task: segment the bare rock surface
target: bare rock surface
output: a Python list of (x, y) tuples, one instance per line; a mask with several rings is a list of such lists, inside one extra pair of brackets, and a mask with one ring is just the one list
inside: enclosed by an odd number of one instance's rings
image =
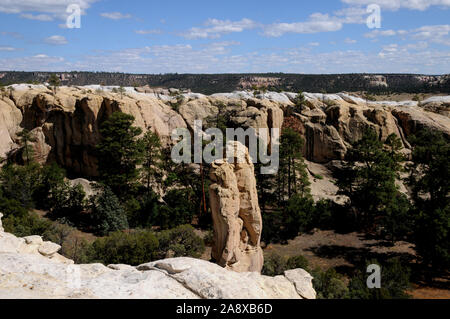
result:
[[(7, 87), (6, 94), (0, 95), (0, 164), (5, 163), (1, 159), (23, 160), (18, 134), (24, 127), (30, 131), (34, 141), (30, 142), (36, 162), (43, 164), (54, 162), (71, 172), (93, 180), (97, 174), (96, 146), (101, 139), (99, 129), (101, 124), (112, 112), (121, 111), (135, 116), (135, 125), (146, 131), (151, 130), (159, 136), (164, 147), (173, 144), (170, 137), (174, 128), (192, 128), (195, 120), (209, 121), (208, 126), (214, 126), (214, 120), (226, 119), (227, 125), (233, 127), (279, 129), (290, 127), (300, 133), (305, 141), (303, 153), (308, 162), (325, 165), (331, 161), (342, 160), (354, 141), (360, 139), (366, 128), (372, 128), (384, 139), (391, 134), (399, 136), (403, 143), (405, 155), (411, 152), (407, 138), (422, 128), (437, 130), (450, 137), (449, 96), (430, 97), (420, 103), (413, 101), (394, 102), (390, 101), (368, 101), (347, 93), (325, 94), (304, 92), (305, 102), (301, 109), (294, 107), (297, 94), (288, 92), (270, 92), (255, 94), (250, 91), (239, 91), (209, 95), (145, 87), (138, 89), (127, 87), (124, 94), (114, 92), (115, 87), (95, 85), (80, 87), (59, 87), (54, 93), (44, 85), (19, 84)], [(327, 198), (339, 203), (346, 199), (335, 197), (332, 180), (324, 176), (323, 180), (311, 178), (314, 199)], [(93, 193), (88, 181), (79, 179), (73, 182), (82, 186), (89, 197)], [(266, 140), (271, 143), (271, 135)]]
[(233, 298), (250, 299), (279, 298), (286, 299), (313, 298), (315, 294), (309, 274), (301, 270), (289, 275), (289, 279), (285, 276), (267, 277), (255, 272), (238, 273), (203, 260), (184, 257), (167, 259), (151, 262), (135, 267), (129, 265), (75, 264), (57, 253), (58, 245), (48, 242), (43, 242), (41, 236), (29, 236), (22, 239), (2, 231), (0, 218), (0, 298), (23, 299), (81, 298), (86, 299), (96, 298), (121, 299), (159, 299), (163, 298), (178, 299), (229, 299)]
[(56, 161), (60, 166), (87, 177), (97, 175), (97, 161), (94, 148), (101, 139), (99, 126), (113, 111), (121, 111), (135, 116), (135, 125), (146, 131), (151, 130), (161, 138), (163, 145), (168, 146), (172, 143), (170, 136), (173, 128), (192, 128), (194, 120), (213, 121), (219, 117), (225, 117), (233, 127), (251, 128), (282, 128), (290, 125), (285, 119), (294, 116), (299, 124), (296, 128), (306, 140), (304, 152), (306, 159), (320, 164), (343, 158), (351, 143), (359, 139), (366, 128), (374, 128), (384, 140), (390, 133), (400, 136), (408, 149), (406, 137), (421, 128), (428, 128), (450, 134), (450, 121), (448, 115), (450, 96), (431, 97), (421, 103), (410, 101), (397, 102), (389, 101), (368, 101), (346, 93), (330, 94), (304, 93), (306, 102), (302, 109), (286, 116), (293, 107), (297, 94), (288, 92), (269, 92), (258, 94), (248, 91), (240, 91), (207, 95), (146, 87), (135, 89), (128, 86), (123, 94), (113, 92), (114, 87), (95, 85), (80, 87), (59, 87), (55, 94), (44, 85), (12, 85), (11, 93), (0, 96), (0, 157), (6, 158), (10, 152), (19, 148), (17, 133), (24, 128), (31, 130), (36, 141), (32, 144), (37, 162)]
[(232, 165), (226, 159), (214, 161), (210, 175), (213, 182), (209, 189), (214, 231), (214, 237), (212, 251), (212, 258), (221, 266), (239, 272), (260, 272), (263, 265), (263, 254), (260, 245), (260, 241), (262, 230), (262, 219), (258, 200), (254, 170), (247, 148), (238, 142), (228, 142), (227, 147), (235, 151), (235, 161)]

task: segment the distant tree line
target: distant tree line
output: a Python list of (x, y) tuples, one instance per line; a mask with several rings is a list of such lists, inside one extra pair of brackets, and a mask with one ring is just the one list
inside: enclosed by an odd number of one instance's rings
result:
[[(61, 72), (65, 75), (61, 85), (88, 85), (94, 83), (118, 86), (130, 86), (134, 87), (148, 85), (154, 87), (177, 88), (181, 89), (188, 88), (195, 92), (209, 94), (224, 92), (230, 92), (241, 89), (240, 83), (243, 78), (262, 77), (270, 77), (279, 78), (278, 84), (265, 87), (266, 90), (296, 92), (300, 90), (311, 92), (320, 92), (325, 90), (329, 93), (335, 93), (345, 91), (364, 91), (374, 94), (401, 93), (450, 93), (450, 76), (431, 76), (430, 81), (420, 81), (420, 75), (408, 74), (377, 74), (385, 77), (387, 86), (371, 84), (370, 74), (294, 74), (276, 73), (238, 74), (136, 74), (97, 72)], [(48, 72), (27, 72), (5, 71), (3, 77), (0, 81), (0, 85), (8, 85), (14, 83), (43, 83), (54, 73)]]

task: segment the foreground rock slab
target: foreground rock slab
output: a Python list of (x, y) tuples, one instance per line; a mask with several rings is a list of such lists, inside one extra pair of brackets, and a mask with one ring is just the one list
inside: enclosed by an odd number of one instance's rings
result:
[[(206, 261), (187, 257), (166, 259), (148, 263), (135, 267), (127, 265), (76, 264), (53, 251), (56, 247), (36, 236), (19, 239), (10, 233), (0, 232), (0, 299), (38, 299), (92, 298), (111, 299), (253, 299), (290, 299), (315, 298), (315, 292), (312, 286), (312, 277), (304, 270), (289, 271), (284, 275), (273, 277), (263, 276), (255, 272), (238, 273)], [(45, 253), (53, 252), (52, 256), (46, 256), (40, 251), (51, 246)]]

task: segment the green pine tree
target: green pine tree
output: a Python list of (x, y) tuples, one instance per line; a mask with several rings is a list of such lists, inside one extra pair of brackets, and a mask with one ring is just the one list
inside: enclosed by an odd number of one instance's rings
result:
[(98, 157), (98, 169), (100, 181), (111, 188), (114, 193), (121, 198), (127, 195), (135, 185), (139, 174), (137, 167), (142, 161), (142, 144), (137, 141), (137, 137), (141, 134), (142, 130), (133, 126), (134, 118), (133, 116), (120, 112), (114, 112), (106, 121), (102, 123), (100, 130), (102, 137), (101, 142), (97, 145)]

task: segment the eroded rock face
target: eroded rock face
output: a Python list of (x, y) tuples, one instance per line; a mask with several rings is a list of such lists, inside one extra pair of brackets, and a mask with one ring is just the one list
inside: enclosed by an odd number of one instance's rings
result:
[[(158, 134), (164, 146), (171, 146), (170, 134), (174, 128), (193, 127), (194, 120), (213, 121), (220, 117), (225, 118), (229, 127), (255, 128), (279, 128), (293, 126), (305, 138), (304, 157), (312, 162), (321, 163), (342, 159), (353, 142), (359, 140), (367, 127), (376, 130), (384, 140), (390, 134), (399, 135), (405, 147), (409, 147), (406, 138), (422, 127), (441, 131), (450, 136), (450, 121), (446, 113), (450, 97), (434, 97), (422, 102), (422, 108), (415, 101), (395, 102), (371, 102), (345, 93), (331, 94), (321, 94), (305, 93), (305, 105), (299, 110), (292, 111), (297, 93), (281, 92), (271, 92), (255, 95), (250, 91), (216, 94), (209, 96), (193, 93), (170, 92), (166, 90), (157, 90), (126, 88), (126, 94), (113, 93), (110, 87), (93, 86), (85, 87), (59, 87), (55, 94), (43, 85), (16, 85), (10, 94), (0, 96), (0, 157), (4, 158), (19, 147), (16, 133), (25, 128), (33, 132), (37, 140), (33, 145), (37, 161), (41, 163), (54, 161), (71, 172), (88, 177), (97, 175), (96, 146), (101, 139), (99, 128), (102, 122), (114, 111), (121, 111), (135, 116), (135, 125), (145, 130), (151, 130)], [(270, 144), (270, 136), (266, 139)]]
[(2, 97), (0, 100), (0, 158), (6, 158), (9, 151), (17, 146), (14, 140), (16, 135), (19, 130), (20, 132), (19, 126), (22, 121), (22, 114), (19, 109), (15, 106), (13, 101), (6, 97)]
[(238, 142), (227, 143), (227, 149), (230, 148), (236, 151), (235, 164), (230, 164), (226, 159), (215, 161), (212, 165), (210, 176), (213, 182), (209, 189), (213, 223), (214, 227), (214, 241), (212, 249), (212, 258), (221, 266), (239, 272), (260, 272), (263, 265), (263, 254), (260, 245), (260, 240), (262, 229), (262, 219), (257, 196), (254, 168), (246, 148)]
[(190, 258), (173, 258), (151, 262), (135, 267), (127, 265), (76, 264), (56, 253), (58, 245), (43, 241), (40, 236), (30, 236), (23, 238), (18, 238), (11, 234), (3, 232), (0, 218), (0, 298), (45, 298), (68, 298), (151, 299), (169, 298), (174, 299), (199, 299), (203, 298), (214, 299), (303, 299), (315, 298), (316, 294), (312, 285), (312, 277), (302, 269), (287, 272), (283, 275), (273, 277), (263, 276), (254, 272), (240, 273), (228, 270), (218, 265), (202, 260)]

